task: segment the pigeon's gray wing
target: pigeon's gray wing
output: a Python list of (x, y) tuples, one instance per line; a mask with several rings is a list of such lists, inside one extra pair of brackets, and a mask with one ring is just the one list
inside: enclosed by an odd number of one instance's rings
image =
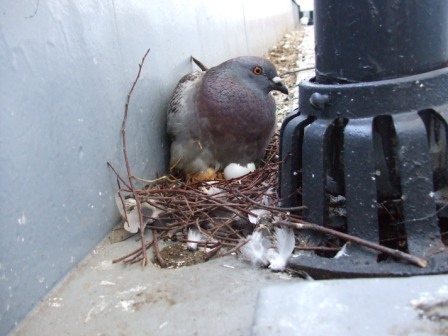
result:
[(167, 132), (171, 140), (171, 147), (170, 170), (179, 170), (190, 174), (194, 174), (207, 169), (212, 160), (210, 152), (201, 145), (201, 130), (199, 126), (196, 99), (197, 93), (202, 81), (203, 72), (198, 71), (189, 74), (183, 77), (178, 84), (172, 97), (169, 107), (167, 119)]

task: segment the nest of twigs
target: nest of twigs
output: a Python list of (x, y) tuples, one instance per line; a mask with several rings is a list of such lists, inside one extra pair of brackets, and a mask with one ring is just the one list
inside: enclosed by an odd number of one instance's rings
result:
[[(205, 261), (215, 256), (222, 256), (239, 250), (247, 241), (246, 237), (262, 224), (268, 231), (273, 227), (273, 221), (300, 219), (297, 215), (292, 214), (292, 211), (299, 211), (303, 207), (291, 208), (278, 208), (279, 199), (277, 193), (277, 186), (279, 166), (278, 149), (278, 134), (276, 134), (267, 149), (265, 159), (258, 169), (238, 179), (227, 180), (223, 179), (211, 181), (183, 181), (172, 176), (168, 176), (148, 185), (145, 189), (133, 191), (141, 204), (146, 203), (161, 210), (162, 214), (156, 218), (142, 216), (144, 222), (151, 222), (146, 225), (146, 230), (152, 230), (152, 240), (144, 245), (148, 248), (154, 246), (155, 260), (161, 267), (172, 267), (192, 264), (193, 252), (187, 251), (188, 235), (190, 228), (199, 231), (204, 239), (196, 241), (198, 248), (196, 261)], [(143, 250), (139, 249), (132, 253), (114, 261), (132, 264), (144, 260)], [(168, 245), (162, 252), (159, 245), (162, 241), (182, 244)], [(173, 253), (178, 253), (181, 261), (177, 261)]]

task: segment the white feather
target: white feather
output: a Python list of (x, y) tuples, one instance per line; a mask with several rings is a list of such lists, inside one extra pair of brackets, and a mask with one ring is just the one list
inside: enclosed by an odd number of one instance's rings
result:
[(280, 255), (281, 255), (286, 258), (287, 258), (291, 255), (294, 250), (295, 246), (295, 238), (293, 230), (289, 228), (284, 227), (280, 228), (276, 227), (275, 229), (277, 245), (278, 250)]
[[(131, 233), (136, 233), (140, 229), (140, 225), (139, 214), (137, 206), (137, 201), (133, 198), (123, 198), (123, 203), (119, 195), (119, 192), (115, 192), (115, 199), (117, 207), (122, 218), (125, 220), (124, 227), (125, 230)], [(159, 217), (162, 213), (166, 212), (160, 207), (156, 207), (146, 202), (141, 203), (142, 218), (144, 226), (149, 222)]]
[(266, 253), (268, 248), (270, 247), (270, 241), (264, 237), (262, 233), (256, 230), (252, 235), (248, 236), (249, 241), (240, 249), (242, 253), (245, 258), (251, 261), (254, 266), (267, 266), (268, 262)]
[(216, 187), (212, 186), (208, 188), (206, 187), (202, 187), (200, 188), (201, 192), (202, 192), (210, 196), (214, 196), (221, 197), (226, 195), (225, 191), (223, 189)]
[(187, 239), (188, 240), (187, 245), (187, 249), (191, 251), (193, 251), (197, 250), (198, 242), (200, 242), (202, 240), (202, 236), (200, 232), (194, 229), (189, 229)]
[(269, 265), (268, 267), (273, 271), (282, 271), (285, 269), (286, 265), (286, 260), (283, 259), (275, 248), (271, 248), (267, 251), (266, 255)]
[(270, 249), (267, 254), (267, 258), (270, 264), (269, 268), (274, 271), (284, 271), (288, 259), (291, 255), (294, 250), (295, 244), (295, 238), (293, 230), (289, 228), (275, 228), (275, 233), (277, 245), (277, 251)]
[(338, 251), (334, 257), (334, 259), (338, 259), (345, 256), (349, 256), (349, 254), (347, 252), (347, 248), (348, 244), (346, 244), (348, 243), (344, 244), (342, 248)]
[[(144, 202), (145, 203), (141, 203), (142, 219), (144, 228), (150, 222), (159, 217), (159, 215), (165, 212), (165, 211), (161, 209)], [(131, 210), (126, 212), (127, 216), (127, 222), (124, 223), (124, 229), (131, 233), (137, 233), (140, 228), (140, 222), (138, 210), (136, 204)], [(125, 201), (132, 200), (136, 203), (135, 199), (130, 198)]]

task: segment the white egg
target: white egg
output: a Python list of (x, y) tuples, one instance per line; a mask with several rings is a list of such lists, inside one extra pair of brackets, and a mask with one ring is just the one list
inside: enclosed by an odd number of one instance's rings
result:
[(229, 180), (230, 179), (239, 178), (255, 170), (255, 165), (254, 163), (250, 163), (245, 166), (241, 166), (241, 165), (236, 163), (232, 163), (225, 167), (224, 171), (224, 175), (225, 179)]

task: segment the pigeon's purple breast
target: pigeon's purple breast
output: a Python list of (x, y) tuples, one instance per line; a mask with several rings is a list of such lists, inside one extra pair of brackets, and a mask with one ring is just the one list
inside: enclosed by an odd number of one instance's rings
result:
[(169, 106), (167, 131), (172, 140), (171, 151), (170, 167), (190, 174), (194, 174), (206, 170), (210, 167), (214, 169), (223, 168), (232, 163), (246, 164), (252, 162), (257, 162), (262, 158), (275, 130), (275, 102), (269, 91), (275, 90), (286, 93), (287, 89), (279, 82), (277, 72), (273, 64), (263, 58), (246, 56), (235, 58), (225, 62), (204, 72), (193, 73), (184, 77), (176, 88)]
[(233, 73), (208, 71), (204, 77), (198, 96), (198, 115), (200, 122), (204, 126), (202, 134), (203, 141), (213, 143), (214, 154), (223, 165), (234, 162), (243, 164), (260, 159), (273, 133), (275, 125), (275, 103), (271, 95), (256, 87), (248, 86), (245, 82), (238, 79)]

